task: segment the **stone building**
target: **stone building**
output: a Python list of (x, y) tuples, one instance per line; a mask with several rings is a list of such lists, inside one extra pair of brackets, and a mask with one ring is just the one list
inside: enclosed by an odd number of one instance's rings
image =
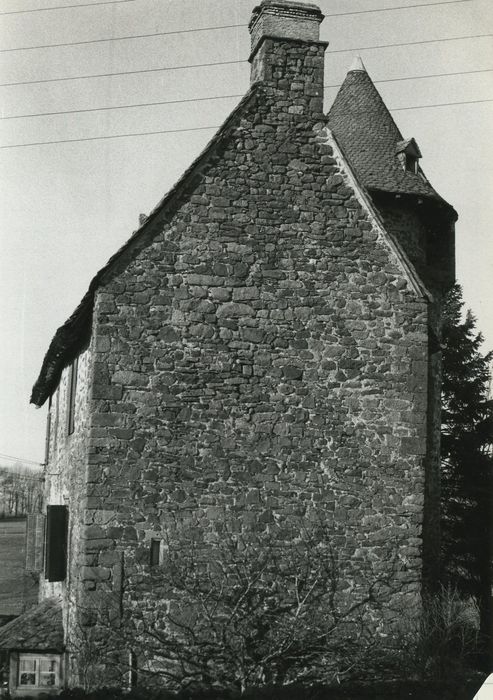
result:
[[(140, 602), (124, 599), (125, 577), (137, 571), (143, 582), (149, 574), (149, 552), (164, 537), (171, 518), (177, 526), (192, 516), (205, 533), (220, 533), (223, 520), (231, 515), (241, 533), (275, 531), (274, 525), (302, 518), (307, 524), (321, 513), (330, 525), (352, 591), (397, 558), (401, 564), (395, 598), (418, 601), (421, 588), (434, 585), (438, 542), (440, 344), (440, 299), (454, 278), (454, 210), (433, 189), (420, 167), (421, 154), (415, 139), (404, 139), (359, 59), (353, 65), (328, 115), (323, 114), (324, 54), (327, 44), (319, 40), (320, 10), (312, 4), (282, 0), (263, 0), (251, 15), (251, 88), (205, 149), (122, 248), (94, 278), (82, 302), (53, 338), (31, 397), (35, 405), (49, 404), (48, 464), (46, 482), (47, 523), (40, 599), (53, 601), (68, 654), (50, 658), (73, 686), (81, 680), (73, 638), (103, 588), (124, 606)], [(33, 673), (24, 676), (33, 688), (38, 681)]]

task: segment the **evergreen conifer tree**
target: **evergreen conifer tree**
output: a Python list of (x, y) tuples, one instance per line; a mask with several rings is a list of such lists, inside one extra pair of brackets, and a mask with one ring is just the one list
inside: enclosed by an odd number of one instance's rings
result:
[(445, 306), (443, 334), (442, 437), (442, 538), (443, 570), (446, 582), (455, 586), (465, 596), (471, 596), (476, 600), (480, 613), (480, 630), (483, 654), (482, 665), (488, 671), (493, 663), (493, 607), (492, 603), (493, 565), (493, 405), (490, 396), (490, 374), (489, 367), (493, 353), (481, 354), (482, 334), (476, 331), (476, 320), (469, 310), (463, 319), (462, 289), (456, 284), (448, 295)]

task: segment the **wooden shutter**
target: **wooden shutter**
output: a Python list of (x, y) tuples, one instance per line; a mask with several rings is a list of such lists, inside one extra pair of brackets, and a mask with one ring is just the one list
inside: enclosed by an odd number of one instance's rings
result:
[(47, 506), (46, 533), (45, 570), (45, 577), (49, 582), (58, 581), (62, 581), (65, 579), (67, 566), (67, 542), (68, 510), (66, 506), (60, 505)]
[(38, 513), (36, 514), (31, 514), (27, 516), (26, 536), (26, 555), (25, 570), (31, 572), (41, 572), (43, 568), (44, 535), (45, 529), (45, 516)]

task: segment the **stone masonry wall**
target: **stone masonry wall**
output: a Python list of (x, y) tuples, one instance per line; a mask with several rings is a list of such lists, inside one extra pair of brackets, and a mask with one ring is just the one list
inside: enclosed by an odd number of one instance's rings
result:
[(86, 475), (90, 427), (88, 398), (92, 380), (92, 354), (90, 349), (86, 348), (78, 355), (77, 386), (74, 417), (74, 432), (68, 435), (68, 401), (70, 366), (64, 369), (57, 389), (51, 398), (48, 461), (45, 471), (45, 505), (67, 505), (69, 514), (68, 529), (67, 576), (65, 582), (47, 582), (41, 574), (40, 587), (40, 599), (61, 595), (64, 599), (64, 627), (68, 627), (69, 600), (75, 593), (79, 579), (79, 553), (83, 549), (86, 482)]
[(318, 114), (323, 119), (324, 52), (327, 44), (323, 42), (312, 42), (304, 44), (294, 40), (281, 42), (267, 37), (260, 44), (251, 60), (251, 84), (261, 81), (267, 90), (277, 99), (276, 112), (276, 121), (289, 121), (296, 115), (311, 118)]
[(80, 575), (87, 601), (96, 600), (101, 585), (120, 590), (121, 570), (114, 567), (123, 555), (125, 577), (139, 576), (141, 596), (146, 595), (149, 543), (165, 533), (170, 522), (188, 521), (192, 515), (206, 534), (220, 531), (225, 517), (231, 517), (243, 533), (265, 531), (284, 523), (315, 520), (321, 514), (331, 525), (334, 545), (345, 568), (344, 586), (349, 593), (391, 567), (394, 553), (404, 570), (394, 573), (403, 602), (419, 596), (426, 436), (428, 343), (426, 302), (412, 287), (404, 268), (353, 188), (343, 165), (335, 156), (322, 124), (307, 117), (309, 110), (289, 110), (294, 98), (305, 108), (313, 97), (290, 79), (289, 66), (307, 61), (306, 71), (313, 70), (311, 47), (286, 41), (279, 52), (285, 68), (246, 105), (234, 131), (194, 179), (193, 187), (148, 243), (97, 292), (93, 329), (94, 361), (86, 516), (86, 564)]
[(428, 370), (427, 445), (425, 465), (425, 500), (423, 529), (424, 535), (423, 563), (425, 588), (432, 593), (440, 581), (440, 454), (442, 365), (441, 354), (443, 296), (455, 280), (455, 265), (453, 245), (454, 235), (453, 223), (447, 224), (441, 221), (422, 204), (401, 203), (397, 200), (391, 204), (377, 196), (376, 203), (388, 229), (397, 239), (413, 263), (432, 296), (428, 308), (429, 341), (428, 346)]
[[(437, 214), (438, 205), (425, 204), (421, 201), (397, 199), (390, 200), (388, 195), (374, 193), (375, 202), (388, 230), (396, 237), (425, 284), (441, 307), (441, 298), (445, 291), (455, 282), (454, 227), (452, 222), (448, 223)], [(439, 333), (441, 311), (439, 309), (430, 313), (430, 319)]]

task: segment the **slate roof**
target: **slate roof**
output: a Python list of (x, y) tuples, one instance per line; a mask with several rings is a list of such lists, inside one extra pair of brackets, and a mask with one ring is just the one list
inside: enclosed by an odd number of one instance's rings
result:
[(62, 652), (64, 648), (64, 636), (62, 618), (62, 609), (61, 600), (57, 598), (50, 598), (31, 608), (26, 612), (0, 628), (0, 649), (9, 650), (39, 651), (48, 652)]
[(398, 146), (404, 142), (403, 136), (359, 58), (353, 65), (342, 85), (328, 114), (328, 124), (354, 170), (361, 184), (370, 191), (374, 190), (398, 194), (419, 196), (429, 198), (439, 203), (456, 219), (455, 213), (452, 207), (441, 198), (424, 176), (421, 170), (416, 174), (403, 169), (396, 155)]

